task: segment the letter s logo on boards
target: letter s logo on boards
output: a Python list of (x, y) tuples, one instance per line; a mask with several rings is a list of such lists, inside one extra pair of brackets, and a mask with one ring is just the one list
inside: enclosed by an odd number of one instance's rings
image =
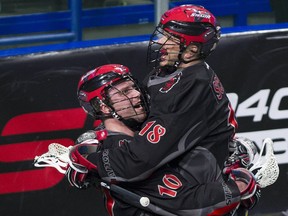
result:
[(37, 168), (32, 165), (35, 156), (38, 156), (48, 151), (48, 145), (51, 143), (59, 143), (65, 146), (69, 146), (74, 144), (74, 140), (70, 138), (69, 134), (77, 129), (81, 129), (84, 127), (87, 116), (85, 112), (80, 108), (75, 108), (73, 109), (69, 109), (52, 111), (29, 113), (13, 117), (4, 126), (0, 138), (0, 177), (1, 181), (0, 188), (0, 195), (5, 194), (31, 191), (47, 189), (52, 187), (59, 183), (64, 177), (64, 175), (59, 173), (55, 168)]

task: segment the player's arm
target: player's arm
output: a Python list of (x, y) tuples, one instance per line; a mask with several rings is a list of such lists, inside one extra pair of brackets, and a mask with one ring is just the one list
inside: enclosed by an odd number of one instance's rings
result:
[[(161, 117), (150, 119), (152, 121), (147, 121), (142, 130), (135, 136), (131, 142), (127, 142), (119, 148), (105, 149), (103, 151), (89, 155), (88, 159), (93, 163), (97, 164), (99, 173), (100, 176), (106, 180), (112, 179), (120, 181), (134, 181), (146, 178), (155, 170), (166, 163), (182, 154), (186, 151), (188, 147), (195, 145), (206, 135), (207, 131), (205, 126), (205, 122), (199, 119), (197, 126), (189, 129), (184, 126), (188, 125), (175, 115), (176, 116), (170, 115), (170, 119), (162, 121)], [(187, 137), (193, 133), (194, 141), (189, 140), (190, 146), (187, 145)], [(183, 125), (175, 128), (174, 125)], [(176, 136), (180, 135), (181, 139)], [(187, 133), (182, 132), (187, 130)], [(173, 122), (172, 118), (176, 120)]]
[[(174, 112), (162, 113), (158, 110), (154, 109), (152, 104), (150, 116), (147, 121), (143, 124), (142, 128), (139, 133), (135, 136), (131, 142), (124, 145), (119, 148), (115, 149), (104, 150), (101, 152), (89, 155), (88, 159), (93, 163), (97, 164), (99, 175), (103, 178), (108, 181), (114, 180), (119, 181), (135, 181), (147, 178), (153, 171), (182, 154), (196, 145), (209, 134), (211, 125), (207, 125), (207, 117), (205, 107), (207, 107), (206, 101), (206, 97), (209, 96), (214, 99), (214, 95), (211, 95), (211, 91), (207, 81), (199, 80), (197, 84), (192, 82), (189, 87), (186, 86), (177, 96), (175, 104), (171, 109)], [(194, 91), (201, 92), (203, 96), (192, 98), (186, 98), (194, 96), (189, 93)]]

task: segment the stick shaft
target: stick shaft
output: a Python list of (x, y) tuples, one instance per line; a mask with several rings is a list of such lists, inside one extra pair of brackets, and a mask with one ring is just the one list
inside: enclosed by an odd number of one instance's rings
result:
[(178, 216), (176, 215), (171, 213), (159, 207), (158, 207), (151, 203), (146, 207), (142, 206), (140, 202), (141, 196), (130, 191), (126, 190), (126, 189), (114, 184), (109, 185), (105, 184), (107, 183), (101, 182), (101, 186), (102, 186), (108, 189), (112, 192), (114, 193), (115, 197), (116, 197), (121, 200), (138, 208), (151, 212), (158, 214), (156, 215), (171, 216)]

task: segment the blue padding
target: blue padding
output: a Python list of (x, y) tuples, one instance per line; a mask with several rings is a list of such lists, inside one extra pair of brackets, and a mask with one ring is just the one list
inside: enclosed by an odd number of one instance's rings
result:
[[(22, 55), (34, 53), (40, 53), (52, 51), (57, 51), (74, 49), (91, 47), (96, 46), (110, 45), (130, 43), (137, 42), (143, 42), (149, 40), (150, 35), (142, 35), (138, 36), (134, 36), (115, 38), (86, 41), (78, 42), (73, 42), (60, 44), (40, 46), (13, 49), (0, 51), (0, 57), (4, 57)], [(260, 25), (241, 27), (235, 27), (223, 28), (222, 31), (223, 34), (232, 33), (243, 32), (254, 31), (267, 30), (284, 29), (288, 29), (288, 23), (284, 23), (282, 24), (278, 24)]]
[(178, 6), (184, 4), (192, 4), (201, 5), (203, 6), (212, 12), (216, 16), (236, 15), (237, 14), (239, 15), (248, 13), (271, 12), (270, 0), (232, 0), (234, 1), (220, 0), (215, 1), (207, 0), (194, 0), (192, 1), (177, 1), (170, 3), (170, 7), (173, 7)]
[(45, 42), (56, 41), (75, 41), (75, 39), (76, 35), (72, 32), (66, 32), (68, 33), (54, 34), (46, 34), (40, 35), (22, 36), (14, 37), (0, 38), (0, 45), (7, 45), (25, 43)]
[[(61, 11), (59, 12), (42, 13), (25, 15), (14, 16), (0, 17), (0, 35), (22, 34), (27, 33), (45, 32), (54, 31), (71, 31), (71, 11)], [(154, 22), (154, 5), (140, 5), (120, 7), (103, 8), (91, 9), (82, 10), (81, 25), (82, 29), (83, 28), (119, 25), (130, 24), (145, 23)]]
[(154, 22), (154, 4), (146, 5), (139, 5), (120, 7), (101, 8), (86, 10), (83, 11), (82, 22), (82, 27), (93, 27), (110, 26), (117, 25), (145, 23), (150, 23)]
[[(139, 36), (134, 36), (124, 37), (105, 39), (101, 39), (88, 41), (74, 42), (59, 44), (52, 45), (38, 46), (24, 48), (20, 48), (5, 50), (0, 50), (0, 57), (5, 57), (21, 55), (47, 52), (52, 51), (58, 51), (74, 49), (85, 48), (96, 46), (110, 45), (130, 43), (137, 42), (144, 42), (149, 40), (150, 35), (141, 35)], [(288, 23), (283, 23), (279, 24), (271, 24), (259, 25), (240, 27), (231, 27), (222, 29), (222, 34), (235, 33), (247, 32), (251, 31), (270, 30), (284, 29), (288, 29)]]
[(0, 20), (0, 35), (21, 34), (29, 33), (33, 32), (34, 33), (39, 32), (52, 31), (69, 29), (71, 25), (71, 16), (69, 12), (53, 12), (55, 13), (32, 14), (19, 16), (1, 17)]
[(6, 50), (0, 50), (0, 57), (5, 57), (22, 55), (48, 52), (53, 51), (59, 51), (75, 49), (86, 48), (98, 46), (111, 45), (130, 43), (137, 42), (141, 42), (148, 41), (150, 37), (150, 35), (143, 35), (139, 36), (134, 36), (115, 38), (105, 39), (93, 40), (89, 41), (73, 42), (58, 44), (48, 45), (29, 47), (22, 48), (18, 48)]

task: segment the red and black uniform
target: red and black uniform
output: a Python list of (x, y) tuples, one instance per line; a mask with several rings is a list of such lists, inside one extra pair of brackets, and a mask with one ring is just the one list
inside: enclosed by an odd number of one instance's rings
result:
[[(149, 194), (148, 186), (153, 185), (151, 182), (145, 189), (145, 180), (138, 185), (139, 181), (149, 178), (158, 181), (157, 176), (168, 162), (179, 179), (187, 181), (187, 187), (184, 191), (194, 191), (194, 201), (187, 197), (183, 200), (192, 205), (195, 201), (195, 210), (201, 211), (214, 205), (225, 208), (235, 201), (240, 199), (237, 186), (231, 182), (225, 182), (221, 172), (225, 160), (228, 156), (228, 141), (234, 134), (234, 129), (237, 124), (231, 107), (222, 85), (216, 74), (206, 63), (202, 62), (184, 69), (180, 69), (166, 76), (151, 75), (147, 83), (148, 90), (151, 97), (151, 105), (149, 117), (135, 137), (118, 148), (107, 149), (89, 156), (89, 160), (97, 165), (100, 177), (105, 181), (122, 182), (121, 185), (127, 184), (131, 185), (136, 183), (138, 193)], [(219, 196), (212, 200), (211, 195)], [(169, 204), (166, 209), (175, 205)], [(181, 202), (179, 208), (183, 205)], [(207, 182), (206, 186), (202, 185)]]
[[(106, 209), (109, 215), (118, 216), (128, 215), (131, 216), (139, 216), (174, 215), (180, 216), (203, 215), (224, 215), (236, 207), (239, 202), (239, 192), (233, 181), (225, 181), (219, 176), (217, 176), (217, 172), (212, 173), (216, 162), (212, 159), (207, 165), (203, 164), (202, 177), (196, 172), (195, 177), (193, 173), (186, 175), (187, 170), (180, 166), (177, 161), (173, 161), (157, 170), (149, 177), (145, 180), (136, 182), (122, 183), (118, 183), (118, 185), (141, 196), (148, 197), (153, 204), (158, 207), (154, 212), (137, 207), (125, 202), (114, 193), (108, 190), (104, 189)], [(108, 132), (108, 137), (103, 142), (102, 147), (111, 150), (131, 142), (132, 137), (120, 133)], [(198, 152), (196, 149), (195, 154), (196, 158), (191, 155), (190, 159), (189, 163), (194, 161), (197, 157)], [(197, 166), (192, 166), (192, 168)]]
[(184, 154), (197, 148), (203, 149), (204, 158), (208, 158), (202, 165), (209, 161), (213, 157), (221, 170), (223, 168), (223, 164), (228, 155), (228, 140), (233, 136), (236, 123), (230, 104), (223, 87), (217, 76), (209, 66), (204, 62), (195, 65), (162, 77), (154, 75), (150, 76), (147, 86), (151, 97), (151, 105), (149, 117), (143, 125), (141, 130), (136, 134), (132, 141), (116, 149), (96, 153), (91, 157), (91, 161), (97, 165), (100, 177), (107, 181), (137, 181), (147, 178), (153, 171), (176, 158)]

